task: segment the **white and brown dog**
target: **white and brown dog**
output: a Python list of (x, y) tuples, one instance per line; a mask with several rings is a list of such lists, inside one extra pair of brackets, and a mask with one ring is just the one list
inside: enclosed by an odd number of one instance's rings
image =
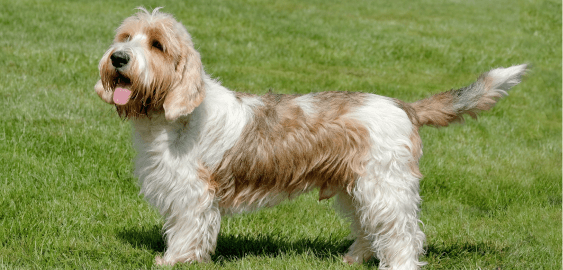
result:
[(336, 208), (352, 221), (351, 231), (357, 238), (343, 259), (350, 263), (362, 262), (376, 255), (382, 269), (417, 269), (425, 263), (420, 262), (425, 236), (419, 227), (419, 181), (422, 176), (418, 168), (418, 161), (422, 154), (422, 146), (418, 131), (423, 125), (445, 126), (467, 114), (474, 117), (477, 112), (490, 109), (513, 86), (519, 83), (527, 65), (494, 69), (482, 75), (470, 86), (437, 94), (426, 99), (411, 103), (372, 94), (355, 92), (323, 92), (304, 95), (286, 95), (268, 94), (260, 96), (230, 91), (205, 73), (200, 58), (185, 27), (170, 15), (155, 10), (151, 13), (140, 7), (140, 12), (126, 19), (118, 29), (114, 42), (98, 64), (101, 78), (95, 87), (97, 94), (107, 103), (114, 104), (119, 115), (132, 121), (134, 128), (134, 144), (138, 154), (135, 173), (139, 180), (142, 194), (166, 218), (164, 229), (167, 247), (163, 257), (156, 257), (157, 264), (174, 264), (178, 262), (208, 261), (215, 248), (222, 216), (275, 205), (284, 200), (318, 188), (320, 200), (336, 196)]

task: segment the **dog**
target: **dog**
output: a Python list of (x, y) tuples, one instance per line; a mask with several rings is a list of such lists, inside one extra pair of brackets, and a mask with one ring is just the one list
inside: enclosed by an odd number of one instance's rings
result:
[(126, 19), (118, 29), (113, 43), (101, 59), (99, 65), (100, 78), (94, 89), (102, 100), (115, 106), (118, 116), (131, 121), (134, 129), (134, 146), (137, 152), (135, 172), (140, 184), (140, 192), (165, 218), (164, 233), (167, 247), (163, 257), (156, 257), (156, 264), (173, 265), (180, 262), (208, 262), (215, 251), (222, 216), (270, 207), (309, 191), (318, 190), (320, 200), (336, 197), (335, 206), (342, 215), (351, 220), (351, 230), (356, 239), (342, 259), (348, 263), (362, 263), (376, 255), (380, 262), (380, 269), (419, 269), (424, 263), (419, 260), (424, 251), (425, 236), (419, 226), (419, 182), (422, 177), (417, 164), (422, 154), (422, 143), (418, 131), (424, 125), (443, 127), (462, 120), (465, 114), (475, 117), (478, 112), (488, 110), (512, 87), (519, 83), (527, 70), (526, 64), (494, 69), (483, 74), (470, 86), (437, 94), (412, 103), (368, 93), (354, 92), (320, 92), (301, 95), (285, 95), (269, 93), (261, 96), (230, 91), (204, 72), (200, 56), (184, 26), (171, 15), (156, 9), (150, 12), (140, 7), (136, 14)]

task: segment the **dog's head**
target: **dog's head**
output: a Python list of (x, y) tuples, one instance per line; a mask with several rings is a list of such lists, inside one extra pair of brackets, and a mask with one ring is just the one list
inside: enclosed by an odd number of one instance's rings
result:
[(96, 93), (107, 103), (114, 104), (120, 116), (126, 118), (133, 118), (146, 116), (153, 111), (163, 111), (167, 120), (173, 121), (179, 117), (190, 114), (202, 101), (205, 95), (203, 77), (203, 69), (199, 53), (195, 50), (190, 36), (182, 24), (176, 21), (171, 15), (160, 12), (156, 9), (151, 13), (140, 7), (140, 12), (126, 19), (118, 29), (114, 41), (99, 63), (100, 79), (95, 86)]

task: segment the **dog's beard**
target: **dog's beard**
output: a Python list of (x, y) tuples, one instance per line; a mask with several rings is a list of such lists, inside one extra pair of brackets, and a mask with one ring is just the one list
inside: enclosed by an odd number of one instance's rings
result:
[(105, 90), (113, 92), (112, 100), (115, 105), (118, 115), (122, 118), (137, 118), (143, 115), (146, 115), (148, 111), (147, 103), (139, 102), (139, 92), (134, 90), (137, 88), (129, 77), (114, 69), (111, 69), (107, 72), (102, 74), (102, 83)]
[(119, 116), (124, 119), (140, 118), (149, 116), (150, 112), (162, 110), (164, 93), (167, 92), (153, 83), (146, 85), (136, 80), (129, 79), (126, 75), (117, 72), (112, 82), (113, 88), (110, 88), (114, 91), (113, 100)]

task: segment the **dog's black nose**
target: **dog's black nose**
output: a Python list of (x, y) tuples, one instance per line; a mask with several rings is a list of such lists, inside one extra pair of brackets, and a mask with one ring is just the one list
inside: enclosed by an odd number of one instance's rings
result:
[(128, 54), (122, 51), (116, 51), (118, 52), (114, 52), (110, 57), (112, 64), (115, 68), (120, 68), (128, 64), (130, 58)]

